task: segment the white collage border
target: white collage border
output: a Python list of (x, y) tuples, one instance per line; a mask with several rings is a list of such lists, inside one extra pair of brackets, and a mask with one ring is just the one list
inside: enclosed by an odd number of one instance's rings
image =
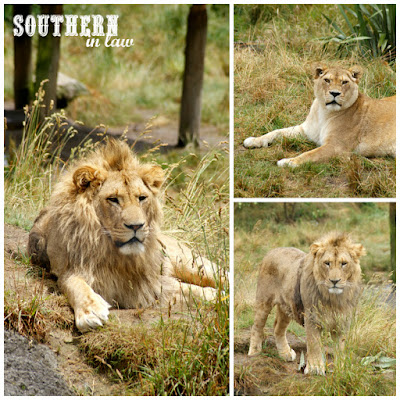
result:
[[(229, 397), (234, 396), (234, 323), (233, 319), (234, 303), (234, 204), (240, 202), (344, 202), (386, 202), (395, 201), (397, 205), (398, 194), (396, 190), (396, 198), (392, 199), (358, 199), (346, 198), (330, 199), (320, 198), (316, 199), (312, 198), (298, 199), (298, 198), (264, 199), (257, 198), (253, 199), (233, 198), (234, 178), (234, 147), (233, 143), (234, 131), (234, 88), (233, 84), (234, 76), (234, 49), (233, 45), (234, 31), (234, 4), (286, 4), (353, 4), (358, 3), (353, 1), (323, 1), (319, 2), (305, 1), (300, 2), (294, 1), (265, 2), (232, 0), (228, 1), (217, 1), (194, 1), (190, 4), (225, 4), (230, 5), (230, 39), (229, 43), (230, 49), (230, 121), (229, 125), (230, 129), (230, 143), (229, 147), (230, 151), (230, 202), (229, 206), (230, 212), (230, 302), (230, 384)], [(163, 0), (153, 1), (147, 1), (139, 0), (134, 2), (122, 1), (117, 2), (121, 4), (188, 4), (187, 2), (181, 1), (167, 1)], [(0, 14), (1, 28), (0, 35), (3, 51), (3, 61), (4, 59), (4, 6), (5, 2), (3, 0)], [(4, 213), (0, 215), (2, 234), (0, 239), (4, 249)], [(2, 340), (0, 345), (1, 347), (1, 359), (0, 366), (4, 372), (4, 341)], [(108, 4), (111, 2), (101, 1), (87, 1), (82, 4)], [(364, 4), (373, 3), (394, 3), (391, 1), (363, 1)], [(4, 379), (0, 379), (0, 393), (4, 394)], [(32, 2), (18, 1), (13, 1), (6, 4), (29, 4)], [(0, 79), (0, 89), (4, 94), (4, 79)], [(398, 231), (399, 225), (398, 210), (396, 210), (396, 228)], [(398, 169), (396, 166), (396, 185), (399, 186), (399, 176)], [(2, 283), (4, 281), (4, 258), (1, 270)], [(4, 189), (4, 173), (2, 173), (0, 180), (2, 188)], [(77, 1), (66, 0), (61, 4), (75, 4)], [(1, 302), (4, 310), (4, 285), (2, 291)], [(398, 296), (396, 298), (396, 310), (398, 310), (400, 304)], [(4, 76), (4, 64), (1, 62), (1, 76)], [(1, 197), (1, 204), (4, 211), (4, 193)], [(4, 167), (4, 154), (2, 151), (1, 158), (1, 163)], [(400, 372), (397, 370), (396, 382), (399, 382)], [(400, 326), (397, 318), (396, 323), (398, 333)], [(399, 17), (397, 14), (396, 21), (396, 25), (399, 26)], [(4, 95), (2, 111), (4, 120)], [(40, 1), (34, 4), (46, 4), (46, 2)], [(4, 139), (4, 123), (1, 131)], [(399, 344), (397, 340), (397, 354), (399, 354)], [(399, 129), (399, 122), (397, 119), (397, 132)], [(4, 324), (1, 331), (4, 336)], [(399, 38), (399, 34), (396, 35), (397, 43)], [(399, 264), (396, 260), (396, 270)], [(397, 104), (396, 115), (399, 107)], [(321, 397), (322, 400), (327, 397)], [(261, 396), (264, 398), (269, 396)]]

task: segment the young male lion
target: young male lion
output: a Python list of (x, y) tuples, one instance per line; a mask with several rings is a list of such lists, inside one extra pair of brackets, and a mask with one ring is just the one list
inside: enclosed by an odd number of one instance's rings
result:
[(359, 258), (366, 253), (364, 247), (360, 244), (354, 244), (346, 234), (338, 233), (331, 233), (311, 245), (309, 254), (307, 254), (295, 248), (278, 248), (271, 251), (263, 259), (259, 274), (256, 297), (254, 324), (251, 331), (249, 355), (255, 355), (261, 352), (263, 337), (263, 331), (267, 318), (273, 307), (278, 307), (274, 327), (274, 334), (279, 355), (287, 361), (293, 361), (297, 358), (295, 351), (289, 347), (286, 336), (286, 329), (291, 319), (305, 326), (307, 345), (307, 365), (304, 373), (326, 374), (322, 356), (320, 336), (322, 327), (329, 329), (333, 335), (339, 336), (340, 347), (344, 348), (344, 339), (343, 334), (348, 328), (350, 321), (350, 314), (357, 301), (360, 290), (361, 274)]
[(250, 137), (244, 140), (244, 147), (249, 148), (266, 147), (276, 139), (280, 137), (294, 137), (302, 134), (315, 143), (320, 147), (293, 158), (286, 158), (278, 161), (278, 165), (295, 167), (307, 161), (320, 162), (326, 161), (333, 157), (354, 152), (366, 157), (373, 156), (384, 156), (389, 155), (395, 157), (396, 131), (396, 96), (379, 100), (370, 98), (358, 91), (358, 83), (363, 71), (360, 66), (354, 66), (347, 70), (339, 67), (318, 66), (315, 70), (314, 88), (315, 98), (305, 122), (300, 125), (282, 129), (275, 130), (260, 137)]
[(193, 258), (192, 251), (172, 238), (161, 234), (162, 210), (159, 191), (164, 181), (163, 169), (156, 165), (140, 163), (126, 143), (110, 139), (105, 146), (100, 147), (89, 156), (73, 165), (62, 177), (54, 189), (48, 206), (41, 211), (29, 235), (28, 251), (33, 263), (50, 267), (50, 271), (57, 276), (60, 289), (66, 294), (75, 314), (76, 327), (82, 332), (100, 326), (107, 321), (110, 305), (124, 308), (139, 308), (151, 306), (157, 301), (171, 301), (183, 294), (187, 299), (190, 294), (210, 300), (216, 297), (214, 264), (205, 259)]

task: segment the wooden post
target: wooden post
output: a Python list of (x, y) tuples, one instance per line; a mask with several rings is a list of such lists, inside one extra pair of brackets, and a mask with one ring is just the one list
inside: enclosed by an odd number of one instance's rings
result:
[[(41, 82), (44, 80), (48, 80), (43, 87), (45, 91), (44, 103), (45, 107), (43, 110), (42, 117), (49, 115), (51, 112), (50, 107), (52, 102), (54, 110), (56, 106), (56, 95), (57, 79), (60, 51), (60, 44), (61, 36), (53, 37), (54, 28), (54, 24), (49, 22), (49, 31), (47, 35), (43, 37), (39, 36), (38, 45), (38, 51), (36, 67), (36, 74), (35, 91), (37, 91)], [(63, 14), (63, 5), (41, 5), (41, 14)]]
[(205, 51), (207, 35), (207, 12), (206, 5), (192, 5), (189, 11), (186, 41), (185, 56), (185, 65), (181, 103), (178, 147), (185, 147), (188, 143), (193, 142), (196, 148), (199, 146), (199, 135), (201, 116), (201, 100), (203, 81), (204, 69)]
[[(14, 36), (14, 97), (15, 109), (20, 110), (31, 101), (32, 80), (32, 38), (24, 32), (21, 36)], [(13, 15), (23, 15), (24, 21), (27, 15), (31, 14), (31, 5), (17, 4), (19, 5), (13, 5)]]

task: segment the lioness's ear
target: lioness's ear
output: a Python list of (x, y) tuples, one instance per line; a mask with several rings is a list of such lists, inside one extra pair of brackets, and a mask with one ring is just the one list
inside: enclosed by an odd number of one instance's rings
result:
[(328, 69), (326, 65), (322, 64), (317, 64), (315, 67), (315, 74), (314, 78), (317, 79)]
[(351, 75), (356, 82), (357, 84), (363, 73), (363, 71), (361, 67), (357, 65), (350, 67), (349, 71), (351, 74)]
[(97, 170), (92, 167), (88, 166), (84, 166), (79, 168), (74, 172), (73, 177), (73, 182), (77, 189), (78, 193), (82, 193), (90, 187), (94, 188), (99, 186), (104, 180), (102, 174)]
[(161, 166), (148, 164), (142, 166), (139, 174), (147, 187), (155, 194), (156, 194), (164, 182), (165, 178), (164, 172)]

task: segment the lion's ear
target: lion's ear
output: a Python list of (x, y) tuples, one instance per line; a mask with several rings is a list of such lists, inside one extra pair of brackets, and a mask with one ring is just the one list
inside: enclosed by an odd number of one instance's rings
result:
[(349, 70), (353, 79), (354, 79), (356, 83), (358, 83), (363, 73), (363, 71), (361, 67), (357, 65), (353, 65)]
[(315, 79), (317, 79), (328, 69), (326, 65), (322, 64), (317, 64), (315, 67), (315, 76), (314, 74)]
[(353, 250), (357, 258), (359, 258), (367, 254), (366, 250), (362, 244), (354, 244), (353, 246)]
[(310, 247), (310, 251), (313, 256), (315, 256), (321, 247), (320, 243), (313, 243)]
[(145, 165), (141, 167), (140, 175), (142, 179), (145, 184), (152, 192), (156, 194), (159, 190), (164, 182), (165, 176), (163, 169), (159, 165), (154, 165), (148, 164), (150, 165)]
[(83, 193), (85, 191), (90, 187), (94, 188), (99, 186), (104, 180), (101, 173), (97, 170), (92, 167), (88, 166), (84, 166), (79, 168), (74, 172), (73, 177), (73, 182), (77, 189), (79, 193)]

